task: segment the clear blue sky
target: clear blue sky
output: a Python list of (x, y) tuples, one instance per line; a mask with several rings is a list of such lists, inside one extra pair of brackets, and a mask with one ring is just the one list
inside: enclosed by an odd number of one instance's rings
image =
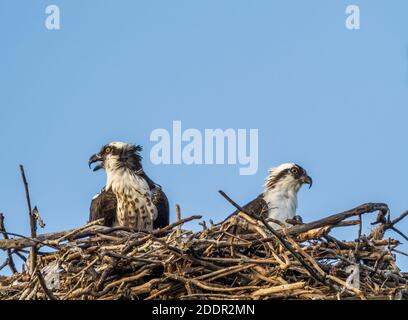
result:
[[(145, 169), (166, 190), (172, 206), (171, 219), (174, 220), (174, 204), (180, 202), (184, 216), (201, 213), (206, 219), (220, 220), (233, 210), (217, 192), (221, 188), (242, 205), (262, 191), (262, 184), (269, 168), (283, 162), (297, 162), (307, 169), (314, 180), (313, 189), (300, 191), (298, 212), (308, 221), (351, 208), (365, 202), (387, 202), (394, 217), (408, 208), (407, 194), (408, 160), (406, 125), (408, 114), (408, 2), (404, 0), (383, 1), (342, 1), (200, 0), (144, 1), (54, 0), (44, 1), (2, 0), (0, 4), (0, 184), (0, 211), (5, 212), (8, 231), (29, 234), (29, 228), (23, 188), (18, 169), (20, 163), (25, 165), (30, 184), (33, 203), (38, 206), (47, 225), (43, 233), (75, 227), (87, 222), (90, 198), (105, 184), (104, 172), (94, 173), (87, 168), (87, 159), (104, 144), (117, 139), (144, 145)], [(157, 128), (171, 129), (172, 120), (182, 120), (184, 128), (258, 128), (260, 137), (259, 170), (255, 176), (240, 176), (236, 166), (194, 166), (154, 165), (149, 161), (150, 133)], [(61, 31), (49, 31), (44, 26), (45, 6), (56, 3), (61, 9)], [(359, 4), (361, 11), (361, 31), (349, 31), (344, 26), (346, 5)], [(354, 239), (357, 230), (342, 231), (337, 236), (342, 239)], [(408, 270), (408, 258), (399, 257), (399, 265)], [(408, 221), (399, 227), (407, 231)]]

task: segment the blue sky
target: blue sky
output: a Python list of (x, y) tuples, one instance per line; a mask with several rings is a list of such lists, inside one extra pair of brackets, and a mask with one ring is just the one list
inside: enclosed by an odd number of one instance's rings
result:
[[(118, 140), (144, 145), (144, 166), (149, 175), (164, 187), (172, 206), (171, 219), (174, 220), (174, 204), (181, 203), (183, 215), (202, 214), (205, 219), (221, 220), (233, 209), (216, 191), (222, 189), (238, 202), (244, 204), (262, 191), (262, 184), (269, 168), (283, 162), (300, 163), (314, 179), (313, 189), (300, 191), (298, 212), (306, 222), (368, 202), (387, 202), (394, 217), (408, 208), (406, 187), (408, 152), (406, 145), (406, 121), (408, 114), (408, 2), (403, 0), (383, 1), (337, 1), (315, 0), (304, 1), (238, 0), (106, 1), (94, 0), (44, 1), (2, 0), (0, 4), (0, 140), (0, 211), (5, 213), (8, 231), (29, 234), (29, 228), (23, 188), (17, 166), (24, 163), (29, 180), (33, 204), (38, 205), (48, 232), (75, 227), (87, 222), (90, 198), (105, 185), (104, 172), (94, 173), (87, 168), (87, 159), (105, 143)], [(150, 134), (156, 127), (171, 130), (172, 120), (181, 120), (184, 128), (254, 128), (259, 129), (259, 170), (255, 176), (239, 176), (238, 166), (216, 165), (154, 165), (149, 161)], [(49, 31), (44, 27), (45, 7), (50, 4), (59, 5), (61, 12), (61, 31)], [(359, 4), (361, 12), (361, 30), (351, 31), (344, 27), (346, 5)], [(340, 239), (354, 239), (356, 229), (335, 233)], [(408, 258), (398, 257), (399, 265), (408, 271)], [(400, 224), (401, 230), (408, 230), (408, 221)]]

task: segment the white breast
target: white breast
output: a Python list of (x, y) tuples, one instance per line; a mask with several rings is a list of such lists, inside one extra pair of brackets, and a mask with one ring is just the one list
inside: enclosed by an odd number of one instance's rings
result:
[(126, 169), (118, 170), (113, 173), (108, 172), (107, 189), (111, 188), (115, 194), (118, 202), (117, 213), (117, 218), (119, 225), (130, 227), (135, 229), (148, 231), (152, 228), (153, 222), (157, 216), (157, 209), (152, 202), (151, 196), (151, 192), (147, 183), (144, 179), (138, 176)]
[[(278, 220), (286, 224), (287, 227), (291, 225), (286, 223), (286, 219), (292, 219), (296, 216), (297, 202), (297, 197), (295, 191), (285, 190), (271, 190), (267, 191), (263, 194), (263, 198), (268, 206), (268, 217), (273, 219)], [(280, 229), (280, 226), (274, 223), (270, 225), (276, 229)]]

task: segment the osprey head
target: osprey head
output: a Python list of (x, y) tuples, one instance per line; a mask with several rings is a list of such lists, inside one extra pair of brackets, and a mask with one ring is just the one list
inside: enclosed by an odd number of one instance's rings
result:
[(91, 156), (88, 163), (90, 168), (93, 163), (99, 163), (94, 167), (93, 172), (102, 169), (113, 171), (122, 168), (127, 168), (133, 170), (138, 170), (142, 168), (141, 163), (142, 158), (140, 154), (142, 150), (142, 146), (121, 142), (112, 142), (104, 146), (103, 146), (99, 152)]
[(303, 184), (309, 184), (309, 188), (311, 187), (313, 182), (311, 177), (307, 175), (307, 171), (298, 165), (293, 163), (285, 163), (270, 169), (269, 174), (266, 180), (265, 185), (266, 190), (273, 190), (278, 188), (293, 189), (297, 192)]

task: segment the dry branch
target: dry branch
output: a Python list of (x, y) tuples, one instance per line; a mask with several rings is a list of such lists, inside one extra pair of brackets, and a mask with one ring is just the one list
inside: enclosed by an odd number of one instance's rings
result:
[[(12, 272), (16, 274), (17, 270), (15, 266), (14, 260), (12, 256), (12, 252), (9, 248), (7, 251), (7, 264), (9, 265)], [(0, 233), (1, 231), (5, 240), (8, 240), (9, 238), (8, 234), (7, 234), (4, 222), (4, 217), (3, 213), (0, 213)]]
[[(36, 218), (32, 210), (29, 189), (23, 165), (20, 165), (20, 170), (25, 190), (29, 218), (30, 224), (31, 234), (31, 238), (36, 238), (37, 234)], [(30, 273), (33, 274), (36, 267), (36, 263), (37, 257), (36, 259), (37, 251), (36, 244), (34, 243), (30, 251), (30, 263), (29, 265), (30, 269)]]

